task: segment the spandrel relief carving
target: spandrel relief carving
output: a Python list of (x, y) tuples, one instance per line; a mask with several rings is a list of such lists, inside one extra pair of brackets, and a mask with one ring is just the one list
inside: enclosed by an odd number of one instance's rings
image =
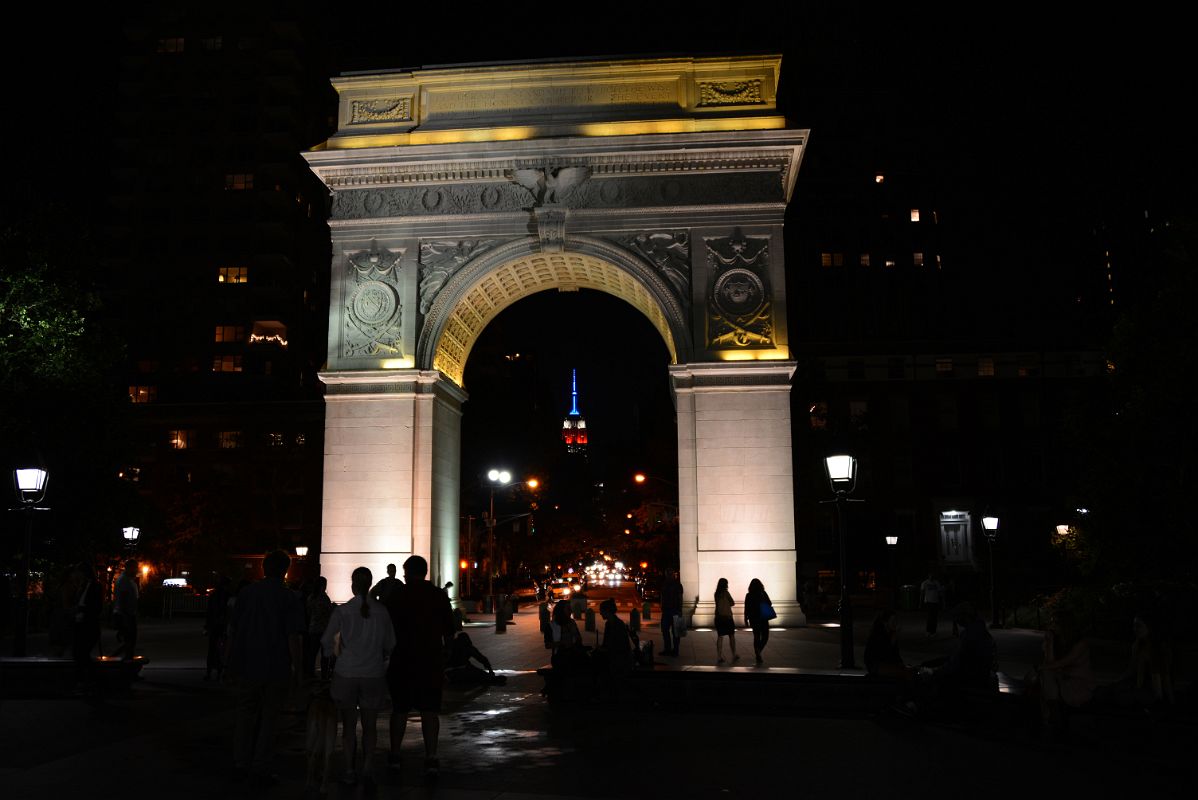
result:
[(686, 231), (674, 231), (670, 232), (650, 232), (640, 233), (622, 240), (622, 244), (638, 253), (651, 263), (673, 288), (680, 299), (685, 300), (690, 297), (690, 251), (689, 236)]
[(399, 285), (399, 275), (402, 269), (403, 249), (392, 250), (381, 248), (373, 240), (370, 249), (347, 254), (346, 295), (347, 299), (343, 314), (344, 326), (342, 357), (351, 358), (402, 354), (402, 306)]
[(476, 240), (434, 241), (422, 242), (420, 248), (419, 299), (420, 314), (427, 314), (443, 285), (469, 260), (492, 246), (496, 240), (492, 239), (480, 239)]
[(730, 237), (705, 239), (708, 263), (711, 271), (708, 296), (707, 349), (771, 347), (774, 343), (771, 296), (766, 277), (768, 273), (769, 237), (746, 237), (737, 228)]

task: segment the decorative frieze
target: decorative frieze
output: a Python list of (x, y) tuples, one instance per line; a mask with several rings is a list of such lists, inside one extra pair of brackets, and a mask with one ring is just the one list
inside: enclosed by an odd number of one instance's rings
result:
[(707, 345), (708, 350), (774, 346), (771, 294), (767, 282), (768, 277), (769, 237), (747, 237), (737, 228), (730, 237), (705, 238), (707, 260), (710, 268), (708, 296)]
[[(777, 173), (745, 172), (734, 175), (680, 175), (665, 177), (641, 177), (590, 179), (566, 189), (560, 185), (554, 187), (554, 196), (561, 197), (559, 204), (567, 208), (631, 208), (688, 205), (726, 205), (732, 203), (784, 203), (784, 189)], [(337, 191), (333, 196), (332, 218), (346, 220), (371, 218), (524, 211), (537, 205), (535, 190), (518, 184), (489, 182), (415, 187), (394, 187)], [(541, 197), (549, 197), (548, 184)]]
[(700, 81), (698, 84), (700, 96), (698, 106), (703, 107), (729, 106), (736, 105), (760, 105), (765, 104), (762, 94), (762, 79), (751, 79), (740, 81)]
[(359, 124), (412, 121), (411, 105), (413, 99), (409, 96), (404, 97), (382, 98), (367, 100), (352, 100), (350, 124), (354, 125)]

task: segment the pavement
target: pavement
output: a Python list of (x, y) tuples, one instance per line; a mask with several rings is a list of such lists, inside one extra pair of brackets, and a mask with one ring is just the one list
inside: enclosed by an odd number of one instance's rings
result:
[[(508, 680), (502, 687), (447, 690), (441, 730), (441, 777), (431, 782), (420, 773), (423, 754), (417, 721), (409, 719), (400, 774), (387, 773), (379, 753), (376, 784), (331, 788), (330, 797), (440, 798), (468, 800), (556, 798), (760, 798), (780, 793), (855, 797), (905, 796), (939, 790), (965, 791), (976, 797), (1010, 797), (1013, 793), (1155, 791), (1174, 797), (1198, 777), (1192, 757), (1198, 740), (1193, 713), (1078, 718), (1065, 741), (1045, 741), (1033, 729), (931, 722), (894, 713), (795, 713), (770, 709), (768, 698), (747, 709), (664, 706), (649, 699), (549, 705), (541, 694), (542, 680), (534, 671), (548, 662), (534, 606), (529, 606), (501, 633), (481, 617), (467, 627), (477, 645)], [(0, 793), (7, 800), (80, 794), (103, 797), (135, 793), (187, 798), (304, 797), (304, 714), (298, 703), (284, 714), (275, 765), (281, 782), (272, 789), (249, 791), (231, 772), (232, 696), (227, 686), (202, 680), (205, 649), (201, 619), (178, 618), (142, 624), (138, 649), (151, 660), (128, 693), (97, 699), (77, 697), (6, 699), (0, 707)], [(808, 628), (773, 630), (761, 670), (838, 670), (839, 630), (815, 619)], [(1039, 661), (1040, 632), (1015, 629), (994, 631), (1003, 671), (1019, 677)], [(936, 638), (926, 639), (919, 614), (903, 613), (900, 646), (909, 664), (948, 654), (955, 643), (947, 624)], [(680, 657), (659, 660), (658, 670), (716, 667), (714, 633), (696, 629), (683, 638)], [(1125, 644), (1095, 646), (1095, 667), (1101, 678), (1116, 676), (1127, 662)], [(660, 647), (659, 617), (654, 614), (640, 634)], [(753, 661), (748, 631), (736, 634), (742, 663)], [(869, 624), (861, 611), (855, 633), (858, 663)], [(379, 721), (379, 743), (385, 748), (390, 735), (388, 714)], [(30, 641), (31, 655), (44, 650), (45, 640), (35, 636)], [(113, 649), (112, 632), (105, 632), (105, 653)]]

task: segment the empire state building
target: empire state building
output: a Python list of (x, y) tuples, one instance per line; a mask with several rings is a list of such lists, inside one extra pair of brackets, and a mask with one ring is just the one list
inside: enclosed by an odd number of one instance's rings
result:
[(585, 455), (587, 449), (588, 437), (585, 419), (581, 416), (578, 406), (578, 398), (576, 370), (572, 370), (572, 407), (567, 417), (563, 420), (562, 431), (562, 439), (569, 453), (580, 453)]

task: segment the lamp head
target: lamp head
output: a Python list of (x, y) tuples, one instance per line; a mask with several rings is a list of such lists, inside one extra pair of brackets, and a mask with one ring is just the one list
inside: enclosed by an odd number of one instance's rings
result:
[(140, 529), (135, 526), (122, 527), (123, 537), (127, 545), (135, 545), (139, 538), (140, 533)]
[(827, 475), (833, 491), (838, 493), (843, 492), (847, 493), (852, 491), (855, 485), (857, 466), (857, 461), (855, 457), (847, 454), (838, 454), (826, 457), (824, 461)]
[(33, 505), (40, 502), (44, 497), (48, 481), (48, 472), (40, 467), (20, 467), (14, 470), (14, 489), (20, 503)]
[(888, 546), (896, 546), (898, 542), (898, 535), (886, 535), (885, 539)]

